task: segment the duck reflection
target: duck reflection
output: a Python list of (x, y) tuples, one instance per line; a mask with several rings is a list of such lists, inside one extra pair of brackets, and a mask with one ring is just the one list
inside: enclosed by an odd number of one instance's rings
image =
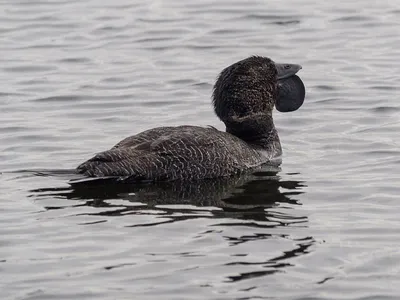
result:
[[(76, 204), (72, 206), (87, 206), (103, 208), (108, 208), (88, 215), (116, 216), (139, 212), (143, 215), (143, 210), (158, 210), (163, 212), (175, 221), (206, 216), (197, 214), (185, 215), (190, 212), (205, 210), (212, 213), (209, 217), (215, 217), (219, 218), (226, 214), (239, 219), (259, 221), (265, 221), (272, 217), (282, 225), (288, 222), (305, 222), (305, 219), (292, 216), (278, 215), (265, 209), (284, 203), (295, 205), (300, 205), (294, 197), (305, 192), (301, 190), (305, 182), (291, 180), (282, 180), (278, 174), (279, 169), (271, 168), (254, 173), (235, 177), (189, 182), (169, 182), (150, 184), (131, 184), (117, 183), (107, 179), (71, 182), (69, 187), (51, 188), (43, 188), (31, 190), (32, 196), (38, 199), (49, 198), (65, 198), (63, 199), (86, 201), (81, 204)], [(60, 209), (65, 207), (50, 206), (45, 209)], [(124, 200), (122, 206), (120, 201), (116, 204), (114, 200)], [(179, 212), (179, 216), (173, 215)]]
[[(287, 229), (289, 225), (294, 229), (300, 227), (307, 227), (307, 216), (299, 216), (295, 207), (302, 204), (295, 197), (304, 193), (305, 182), (291, 179), (296, 176), (286, 174), (281, 178), (278, 169), (267, 169), (252, 174), (236, 177), (190, 182), (178, 182), (147, 184), (118, 184), (104, 180), (97, 180), (74, 183), (67, 187), (55, 188), (44, 188), (31, 190), (31, 196), (38, 200), (47, 199), (54, 203), (54, 199), (61, 199), (74, 201), (71, 206), (46, 206), (45, 209), (66, 209), (70, 207), (97, 207), (98, 211), (83, 212), (78, 215), (98, 216), (109, 217), (133, 215), (154, 215), (152, 221), (144, 223), (136, 223), (127, 227), (148, 227), (199, 218), (210, 218), (215, 219), (214, 228), (227, 228), (238, 227), (232, 234), (225, 233), (224, 239), (233, 247), (245, 243), (276, 238), (287, 239), (293, 242), (293, 248), (286, 251), (277, 256), (259, 261), (247, 261), (239, 255), (225, 266), (233, 266), (233, 274), (226, 277), (227, 281), (233, 282), (273, 274), (293, 265), (290, 259), (296, 256), (307, 254), (315, 241), (313, 237), (294, 238), (283, 232), (278, 228)], [(237, 273), (239, 266), (248, 266), (255, 265), (255, 271)], [(253, 228), (248, 235), (241, 235), (243, 227)], [(86, 224), (101, 223), (97, 220)], [(215, 232), (212, 228), (209, 232)]]
[[(294, 239), (290, 239), (295, 243), (295, 247), (289, 251), (285, 251), (283, 254), (264, 261), (256, 262), (238, 261), (226, 264), (228, 266), (260, 266), (266, 270), (260, 270), (241, 273), (232, 276), (228, 276), (227, 280), (232, 282), (244, 280), (273, 274), (281, 271), (285, 268), (294, 266), (294, 264), (288, 262), (291, 258), (302, 255), (304, 255), (310, 252), (310, 247), (315, 244), (316, 240), (312, 237), (304, 237), (306, 238)], [(286, 235), (283, 235), (280, 237), (289, 239), (290, 237)], [(259, 236), (255, 238), (261, 238)], [(269, 239), (272, 235), (268, 237)], [(243, 239), (244, 237), (239, 238)]]

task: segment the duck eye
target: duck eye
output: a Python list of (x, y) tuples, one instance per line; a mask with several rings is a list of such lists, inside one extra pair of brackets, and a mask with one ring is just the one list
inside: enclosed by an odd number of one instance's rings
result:
[(285, 64), (284, 69), (290, 69), (290, 65), (286, 65)]

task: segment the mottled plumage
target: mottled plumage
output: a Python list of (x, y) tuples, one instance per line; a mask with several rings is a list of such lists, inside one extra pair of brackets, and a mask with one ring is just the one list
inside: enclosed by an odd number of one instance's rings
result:
[[(251, 57), (234, 64), (222, 71), (214, 87), (213, 100), (214, 108), (217, 115), (226, 125), (226, 133), (211, 127), (185, 126), (154, 128), (124, 139), (111, 149), (100, 153), (77, 167), (77, 172), (92, 177), (119, 177), (124, 180), (135, 181), (167, 181), (180, 179), (189, 180), (231, 176), (262, 165), (281, 155), (281, 148), (278, 135), (274, 126), (272, 116), (272, 111), (278, 96), (278, 82), (280, 78), (279, 69), (283, 67), (277, 65), (268, 58), (260, 57)], [(293, 69), (286, 68), (283, 73), (286, 79), (288, 71), (293, 76), (299, 69), (297, 65), (285, 65)], [(294, 87), (288, 86), (289, 90)]]

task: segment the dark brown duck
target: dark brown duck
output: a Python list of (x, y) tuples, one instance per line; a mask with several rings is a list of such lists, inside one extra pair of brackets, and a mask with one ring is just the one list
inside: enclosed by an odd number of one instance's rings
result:
[(282, 152), (279, 138), (273, 122), (272, 113), (274, 106), (281, 112), (288, 112), (296, 110), (302, 105), (305, 95), (305, 88), (300, 78), (295, 75), (302, 67), (294, 64), (278, 64), (265, 57), (253, 56), (235, 63), (222, 71), (214, 85), (213, 102), (215, 113), (226, 124), (226, 133), (213, 128), (194, 126), (160, 127), (148, 130), (122, 140), (111, 149), (100, 153), (78, 166), (77, 172), (90, 177), (116, 177), (124, 181), (152, 181), (193, 180), (229, 176), (241, 173), (269, 163), (279, 164)]

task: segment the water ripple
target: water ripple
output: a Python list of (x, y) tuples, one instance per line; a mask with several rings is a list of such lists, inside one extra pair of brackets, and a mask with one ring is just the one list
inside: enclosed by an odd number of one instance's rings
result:
[[(398, 1), (358, 1), (318, 2), (309, 0), (271, 1), (147, 1), (118, 0), (105, 2), (52, 0), (6, 1), (1, 3), (0, 34), (2, 90), (0, 94), (0, 212), (0, 268), (6, 276), (1, 276), (2, 299), (123, 299), (127, 298), (154, 299), (162, 297), (169, 299), (398, 299), (399, 261), (399, 153), (398, 133), (400, 129), (398, 90), (400, 37), (396, 30), (400, 26)], [(307, 88), (306, 102), (298, 112), (291, 114), (273, 113), (284, 150), (282, 169), (225, 182), (215, 181), (201, 184), (140, 187), (102, 185), (80, 188), (66, 184), (74, 175), (71, 169), (94, 154), (112, 146), (124, 137), (155, 126), (185, 124), (212, 125), (224, 131), (224, 126), (216, 117), (211, 106), (212, 85), (220, 70), (235, 61), (254, 54), (267, 55), (277, 61), (298, 63), (303, 66), (300, 75)]]

